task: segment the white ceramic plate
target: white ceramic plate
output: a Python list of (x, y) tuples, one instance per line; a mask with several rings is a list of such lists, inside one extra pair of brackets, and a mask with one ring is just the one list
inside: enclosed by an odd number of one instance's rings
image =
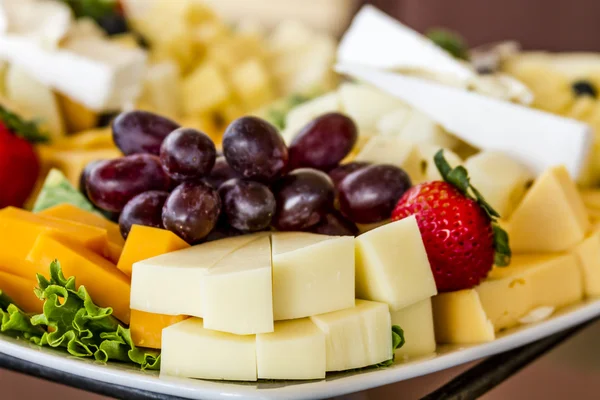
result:
[(240, 383), (207, 381), (166, 377), (160, 378), (156, 372), (143, 372), (133, 368), (115, 363), (107, 365), (97, 362), (75, 358), (53, 349), (40, 348), (25, 341), (0, 335), (0, 352), (21, 359), (50, 368), (99, 381), (165, 394), (188, 398), (229, 399), (233, 397), (248, 399), (316, 399), (332, 397), (364, 390), (428, 374), (512, 349), (532, 342), (582, 323), (600, 315), (600, 299), (587, 301), (561, 310), (545, 321), (509, 330), (501, 334), (495, 341), (479, 345), (465, 346), (439, 346), (436, 354), (429, 357), (403, 362), (397, 362), (393, 367), (350, 373), (331, 374), (323, 381), (272, 383), (274, 382)]

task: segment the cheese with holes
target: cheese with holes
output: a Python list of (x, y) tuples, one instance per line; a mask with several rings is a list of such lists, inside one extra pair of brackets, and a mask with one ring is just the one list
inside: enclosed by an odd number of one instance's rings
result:
[(326, 346), (325, 334), (308, 318), (286, 321), (275, 322), (274, 332), (256, 335), (257, 370), (259, 379), (284, 379), (288, 380), (309, 379), (324, 379), (326, 372)]
[[(432, 304), (436, 342), (443, 344), (472, 344), (493, 341), (495, 338), (495, 333), (494, 326), (487, 316), (483, 308), (478, 292), (472, 288), (458, 291), (441, 293), (432, 298)], [(497, 301), (503, 301), (506, 299), (497, 299)]]
[(260, 236), (251, 242), (227, 255), (210, 268), (199, 284), (202, 301), (204, 324), (205, 328), (242, 335), (260, 333), (273, 332), (274, 327), (273, 308), (273, 284), (271, 262), (271, 251), (270, 238), (266, 236)]
[(131, 308), (136, 310), (160, 314), (202, 316), (202, 300), (200, 286), (201, 281), (209, 269), (231, 252), (254, 239), (252, 235), (229, 238), (203, 244), (151, 258), (133, 264), (131, 282)]
[(536, 180), (519, 205), (514, 211), (506, 226), (513, 252), (520, 253), (557, 252), (568, 250), (583, 240), (590, 227), (588, 216), (582, 199), (573, 180), (569, 176), (567, 170), (563, 167), (554, 167), (549, 169)]
[(41, 211), (38, 214), (46, 216), (85, 224), (103, 229), (106, 229), (108, 242), (108, 257), (112, 262), (117, 263), (123, 250), (124, 240), (120, 231), (119, 225), (93, 212), (87, 211), (68, 203), (63, 203)]
[(51, 235), (44, 234), (39, 235), (27, 257), (27, 261), (31, 262), (35, 267), (34, 273), (40, 273), (47, 277), (51, 262), (57, 259), (60, 263), (65, 277), (75, 277), (77, 286), (84, 285), (96, 304), (102, 307), (111, 307), (116, 318), (125, 323), (129, 323), (130, 313), (129, 302), (130, 286), (128, 277), (122, 273), (109, 261), (84, 247)]
[(584, 294), (591, 297), (596, 296), (600, 296), (600, 231), (597, 230), (591, 234), (582, 242), (575, 247), (574, 253), (578, 258), (581, 268), (581, 272), (583, 276)]
[(484, 282), (476, 288), (486, 314), (493, 324), (496, 331), (518, 325), (520, 319), (533, 310), (542, 307), (552, 307), (559, 308), (575, 303), (583, 298), (583, 280), (577, 258), (572, 254), (553, 254), (551, 255), (517, 255), (512, 257), (511, 266), (502, 268), (495, 267)]
[(355, 280), (354, 237), (339, 237), (297, 232), (283, 232), (272, 235), (273, 267), (273, 312), (275, 320), (282, 320), (300, 318), (353, 307), (355, 295)]
[(0, 265), (5, 264), (6, 258), (17, 258), (24, 259), (31, 249), (38, 236), (43, 233), (51, 233), (71, 242), (75, 243), (98, 254), (105, 255), (107, 251), (107, 230), (101, 228), (66, 220), (62, 220), (32, 213), (24, 210), (12, 207), (8, 207), (0, 210), (0, 241), (3, 245), (3, 250), (0, 254)]
[(134, 345), (141, 347), (157, 349), (161, 349), (162, 345), (162, 333), (163, 329), (189, 318), (186, 316), (175, 316), (147, 313), (135, 310), (131, 310), (130, 322), (129, 327)]
[(435, 353), (436, 347), (431, 299), (429, 298), (391, 313), (391, 324), (400, 326), (404, 332), (405, 344), (400, 348), (395, 350), (395, 356), (401, 359), (405, 358), (418, 357)]
[(365, 367), (389, 360), (393, 357), (392, 348), (391, 320), (388, 305), (381, 303), (361, 300), (357, 299), (355, 307), (347, 309), (311, 317), (311, 319), (325, 335), (326, 343), (326, 371), (340, 371)]
[[(36, 279), (27, 278), (0, 271), (0, 291), (12, 299), (15, 305), (25, 312), (38, 314), (43, 312), (43, 301), (38, 298), (34, 293), (34, 289), (38, 286)], [(32, 276), (35, 277), (35, 276), (32, 272)]]
[(118, 269), (128, 276), (131, 276), (132, 269), (132, 265), (137, 262), (157, 256), (190, 247), (186, 242), (170, 231), (162, 229), (138, 225), (133, 225), (128, 236), (121, 256), (117, 265)]
[(257, 381), (257, 367), (255, 335), (237, 335), (205, 329), (202, 320), (197, 318), (190, 318), (163, 330), (160, 374), (180, 377), (219, 380)]
[(398, 310), (437, 294), (437, 289), (422, 239), (415, 217), (411, 216), (404, 219), (387, 224), (356, 237), (356, 294), (358, 298), (384, 302), (390, 305), (392, 311)]

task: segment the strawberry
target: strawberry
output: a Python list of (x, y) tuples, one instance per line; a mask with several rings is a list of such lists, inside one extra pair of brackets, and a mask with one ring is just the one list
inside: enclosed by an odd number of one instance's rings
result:
[(511, 255), (507, 234), (497, 224), (498, 213), (484, 200), (479, 192), (470, 185), (467, 170), (461, 166), (452, 169), (443, 157), (443, 149), (435, 155), (434, 160), (444, 180), (425, 183), (412, 187), (401, 197), (392, 214), (392, 220), (399, 220), (414, 215), (418, 224), (438, 290), (442, 292), (472, 288), (486, 278), (493, 265), (504, 266), (509, 264)]
[(35, 123), (23, 121), (20, 117), (0, 106), (0, 209), (9, 206), (22, 206), (30, 195), (38, 178), (40, 163), (32, 143), (45, 141), (46, 137), (39, 132)]

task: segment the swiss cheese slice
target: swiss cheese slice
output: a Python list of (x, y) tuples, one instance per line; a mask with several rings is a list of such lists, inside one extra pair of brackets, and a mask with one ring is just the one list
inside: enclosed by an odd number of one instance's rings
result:
[(355, 294), (354, 253), (354, 237), (339, 237), (297, 232), (276, 233), (272, 237), (273, 265), (273, 311), (275, 320), (282, 320), (306, 317), (353, 307)]

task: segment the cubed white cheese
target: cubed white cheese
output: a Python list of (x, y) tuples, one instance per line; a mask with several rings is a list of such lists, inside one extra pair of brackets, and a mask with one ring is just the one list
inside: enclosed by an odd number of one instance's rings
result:
[(338, 310), (354, 306), (355, 283), (354, 237), (335, 237), (308, 233), (292, 232), (277, 233), (272, 236), (273, 256), (273, 303), (275, 320), (282, 320), (306, 317)]
[(257, 380), (256, 357), (256, 343), (254, 335), (236, 335), (205, 329), (202, 320), (197, 318), (190, 318), (162, 330), (161, 375), (165, 375), (190, 378), (222, 380), (253, 381)]
[(387, 224), (356, 237), (356, 291), (357, 297), (387, 303), (395, 311), (430, 297), (437, 293), (437, 289), (419, 229), (415, 217), (411, 216), (404, 219)]
[(348, 64), (337, 65), (336, 70), (371, 84), (391, 94), (424, 113), (441, 125), (449, 132), (475, 147), (484, 150), (502, 151), (515, 158), (537, 174), (554, 165), (565, 165), (571, 175), (576, 178), (580, 175), (590, 150), (593, 137), (591, 127), (580, 122), (530, 108), (420, 79)]
[(209, 329), (243, 335), (269, 332), (273, 332), (273, 300), (270, 237), (262, 236), (224, 257), (212, 267), (200, 282), (200, 288), (203, 310), (204, 326)]
[(401, 327), (404, 333), (405, 342), (403, 346), (395, 351), (395, 356), (399, 359), (424, 356), (434, 353), (436, 349), (436, 345), (434, 329), (431, 299), (429, 298), (397, 311), (391, 312), (391, 321), (392, 325), (397, 325)]
[(276, 322), (274, 332), (256, 335), (256, 351), (258, 379), (286, 379), (290, 380), (307, 379), (325, 379), (326, 367), (326, 348), (325, 334), (308, 318)]
[(311, 319), (326, 336), (326, 371), (341, 371), (349, 369), (360, 368), (386, 361), (393, 357), (392, 348), (391, 322), (389, 309), (386, 304), (361, 300), (356, 300), (356, 307), (311, 317)]
[(162, 255), (138, 262), (133, 265), (131, 287), (131, 296), (130, 305), (132, 309), (151, 313), (171, 315), (187, 315), (201, 317), (203, 313), (201, 290), (201, 282), (207, 271), (224, 257), (238, 248), (257, 238), (252, 235), (247, 235), (215, 241)]

